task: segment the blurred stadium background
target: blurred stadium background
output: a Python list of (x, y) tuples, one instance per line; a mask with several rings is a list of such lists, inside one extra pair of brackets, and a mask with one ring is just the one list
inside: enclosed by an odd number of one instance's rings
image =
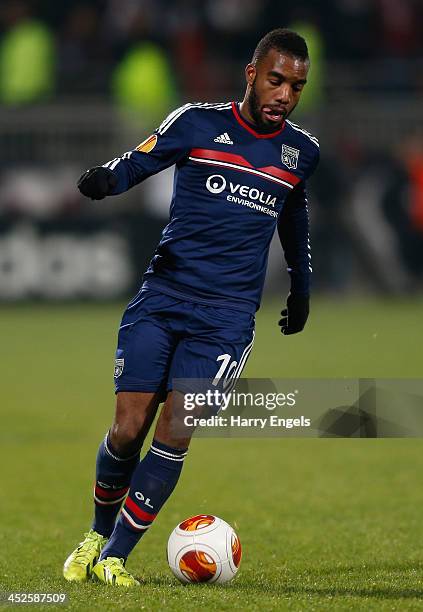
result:
[[(83, 170), (136, 146), (175, 107), (188, 101), (218, 101), (242, 98), (244, 87), (244, 68), (258, 39), (268, 30), (280, 26), (293, 27), (307, 38), (312, 59), (311, 80), (293, 119), (319, 136), (323, 159), (311, 186), (312, 244), (314, 259), (314, 291), (347, 296), (363, 293), (412, 296), (422, 290), (423, 271), (423, 4), (418, 0), (356, 0), (275, 2), (268, 0), (62, 0), (3, 0), (0, 7), (0, 301), (51, 300), (123, 300), (135, 289), (167, 218), (172, 168), (117, 199), (91, 203), (81, 197), (74, 184)], [(272, 248), (265, 295), (286, 293), (287, 281), (277, 240)]]

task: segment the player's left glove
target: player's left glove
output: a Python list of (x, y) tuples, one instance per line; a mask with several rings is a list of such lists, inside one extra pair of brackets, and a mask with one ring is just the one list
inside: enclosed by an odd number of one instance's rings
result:
[(287, 308), (281, 311), (282, 318), (280, 319), (278, 324), (280, 325), (282, 333), (286, 335), (297, 333), (303, 330), (309, 315), (309, 296), (300, 294), (290, 293), (287, 299)]

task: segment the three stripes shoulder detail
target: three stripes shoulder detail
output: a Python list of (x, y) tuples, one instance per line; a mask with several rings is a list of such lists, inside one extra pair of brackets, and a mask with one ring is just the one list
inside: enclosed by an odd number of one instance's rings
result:
[(319, 148), (320, 147), (318, 139), (309, 132), (289, 120), (286, 120), (286, 123), (290, 125), (292, 129), (303, 134), (315, 145)]
[(182, 106), (171, 112), (161, 124), (157, 130), (157, 133), (161, 135), (165, 133), (174, 122), (183, 114), (187, 111), (192, 109), (213, 110), (218, 110), (218, 111), (231, 109), (231, 102), (227, 103), (189, 103)]

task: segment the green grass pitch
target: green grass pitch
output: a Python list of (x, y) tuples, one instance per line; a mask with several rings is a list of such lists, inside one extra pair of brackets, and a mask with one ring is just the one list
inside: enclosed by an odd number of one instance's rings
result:
[[(50, 306), (35, 305), (1, 307), (2, 385), (0, 444), (2, 463), (0, 486), (0, 591), (67, 592), (71, 610), (286, 610), (417, 610), (423, 608), (423, 443), (417, 439), (390, 440), (328, 439), (194, 439), (179, 485), (152, 528), (128, 561), (128, 568), (142, 579), (142, 587), (128, 592), (89, 583), (80, 586), (67, 584), (61, 577), (62, 564), (91, 522), (93, 470), (97, 447), (112, 417), (114, 402), (111, 378), (115, 341), (122, 305), (98, 305)], [(310, 322), (302, 335), (281, 337), (277, 325), (280, 304), (268, 301), (257, 316), (257, 343), (244, 374), (255, 377), (384, 377), (422, 377), (420, 341), (422, 302), (314, 299)], [(243, 561), (237, 578), (227, 586), (180, 585), (167, 568), (165, 549), (168, 535), (178, 521), (196, 513), (216, 513), (235, 526), (243, 544)]]

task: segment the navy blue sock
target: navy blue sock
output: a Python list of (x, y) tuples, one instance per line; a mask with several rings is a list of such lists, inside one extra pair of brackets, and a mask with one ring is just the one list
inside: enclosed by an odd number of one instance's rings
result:
[(123, 501), (127, 494), (131, 478), (134, 470), (139, 463), (139, 455), (140, 451), (129, 457), (120, 457), (112, 446), (109, 439), (108, 433), (100, 445), (97, 456), (96, 469), (96, 479), (94, 491), (95, 515), (92, 527), (95, 531), (106, 537), (110, 536), (114, 529), (116, 517), (119, 511)]
[(175, 488), (181, 472), (184, 459), (187, 453), (187, 449), (177, 449), (153, 440), (151, 447), (134, 472), (132, 477), (128, 496), (117, 521), (113, 532), (101, 555), (101, 559), (108, 557), (126, 558), (151, 525), (157, 514)]

